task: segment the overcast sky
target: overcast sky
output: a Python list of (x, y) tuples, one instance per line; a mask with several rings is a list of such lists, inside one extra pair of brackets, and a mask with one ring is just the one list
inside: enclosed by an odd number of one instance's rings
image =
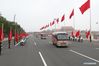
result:
[[(54, 18), (61, 18), (64, 13), (65, 15), (65, 21), (61, 23), (61, 22), (55, 26), (58, 28), (65, 25), (69, 26), (73, 26), (73, 16), (72, 19), (69, 19), (69, 16), (73, 8), (74, 8), (75, 12), (75, 27), (76, 29), (87, 30), (85, 29), (89, 30), (90, 26), (90, 9), (89, 9), (82, 15), (79, 9), (80, 6), (88, 0), (0, 0), (0, 12), (2, 15), (3, 16), (8, 20), (13, 21), (13, 17), (16, 13), (16, 22), (22, 26), (25, 30), (25, 31), (29, 32), (30, 31), (39, 31), (40, 27), (44, 26), (44, 25), (48, 24), (52, 21), (53, 21)], [(99, 31), (99, 8), (98, 10), (99, 6), (99, 0), (91, 0), (91, 16), (92, 30)], [(50, 27), (47, 29), (51, 29), (55, 27), (54, 25), (52, 28)], [(98, 21), (98, 25), (97, 23)]]

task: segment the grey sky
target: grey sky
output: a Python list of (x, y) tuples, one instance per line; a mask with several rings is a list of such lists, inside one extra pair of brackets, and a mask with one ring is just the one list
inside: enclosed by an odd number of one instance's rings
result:
[[(61, 18), (63, 14), (65, 14), (65, 18), (66, 17), (64, 22), (62, 23), (60, 22), (57, 26), (58, 28), (65, 25), (69, 26), (73, 26), (73, 16), (72, 19), (69, 19), (69, 16), (73, 8), (74, 8), (75, 12), (75, 27), (76, 29), (87, 30), (85, 29), (89, 30), (90, 26), (89, 27), (90, 21), (90, 16), (89, 18), (90, 10), (89, 8), (83, 15), (82, 15), (79, 9), (80, 6), (88, 0), (0, 0), (0, 11), (5, 18), (6, 16), (6, 19), (12, 21), (13, 19), (14, 14), (16, 14), (16, 22), (22, 26), (26, 31), (38, 31), (40, 27), (41, 27), (51, 22), (55, 18)], [(91, 18), (92, 24), (92, 30), (98, 30), (99, 32), (99, 8), (98, 10), (99, 4), (99, 0), (91, 0), (91, 14), (92, 20)], [(52, 27), (53, 29), (55, 26)], [(51, 29), (51, 26), (50, 28), (47, 29)], [(95, 23), (98, 22), (98, 24)]]

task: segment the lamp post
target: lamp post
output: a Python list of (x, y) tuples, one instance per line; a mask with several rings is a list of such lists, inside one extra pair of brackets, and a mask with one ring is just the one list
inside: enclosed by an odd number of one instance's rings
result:
[(14, 44), (15, 46), (15, 41), (16, 29), (16, 22), (15, 21), (16, 15), (14, 15), (14, 21), (15, 25), (14, 34)]

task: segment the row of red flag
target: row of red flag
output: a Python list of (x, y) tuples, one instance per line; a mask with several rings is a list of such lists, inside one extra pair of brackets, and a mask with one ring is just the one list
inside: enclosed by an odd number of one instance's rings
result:
[[(78, 39), (81, 35), (79, 29), (75, 34), (72, 30), (71, 35), (73, 37), (77, 37)], [(91, 34), (90, 35), (90, 31), (86, 31), (85, 33), (87, 40), (89, 38)]]
[[(26, 37), (27, 36), (29, 35), (27, 33), (23, 33), (17, 34), (19, 33), (15, 32), (14, 35), (15, 40), (18, 44), (19, 38), (21, 39)], [(0, 28), (0, 42), (2, 42), (4, 38), (4, 34), (3, 27), (3, 23), (2, 26)], [(12, 29), (10, 28), (8, 36), (8, 40), (11, 41), (12, 39)]]
[[(84, 14), (85, 11), (90, 8), (90, 0), (88, 0), (79, 8), (82, 14)], [(49, 22), (51, 23), (40, 28), (40, 30), (42, 30), (46, 28), (55, 24), (56, 21), (58, 23), (59, 22), (59, 18), (55, 19), (51, 22)], [(74, 17), (74, 8), (70, 14), (69, 19), (73, 18), (72, 17), (73, 15)], [(63, 22), (65, 19), (65, 13), (61, 18), (61, 22)]]

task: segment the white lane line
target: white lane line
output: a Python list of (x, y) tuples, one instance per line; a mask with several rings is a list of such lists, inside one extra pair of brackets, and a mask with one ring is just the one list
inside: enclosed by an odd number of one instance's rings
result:
[(79, 55), (92, 60), (99, 63), (99, 61), (86, 55), (79, 53), (73, 50), (68, 50)]
[(86, 63), (82, 63), (85, 65), (96, 65), (96, 62), (84, 62)]
[(40, 51), (39, 54), (43, 62), (44, 66), (48, 66), (47, 65)]
[(95, 48), (98, 49), (99, 49), (99, 48)]
[(22, 41), (18, 42), (15, 46), (15, 47), (19, 45), (21, 42)]
[(37, 45), (35, 41), (34, 43), (36, 45)]
[(22, 38), (15, 46), (15, 47), (19, 45), (21, 42), (25, 42), (27, 40), (25, 39), (23, 40)]

